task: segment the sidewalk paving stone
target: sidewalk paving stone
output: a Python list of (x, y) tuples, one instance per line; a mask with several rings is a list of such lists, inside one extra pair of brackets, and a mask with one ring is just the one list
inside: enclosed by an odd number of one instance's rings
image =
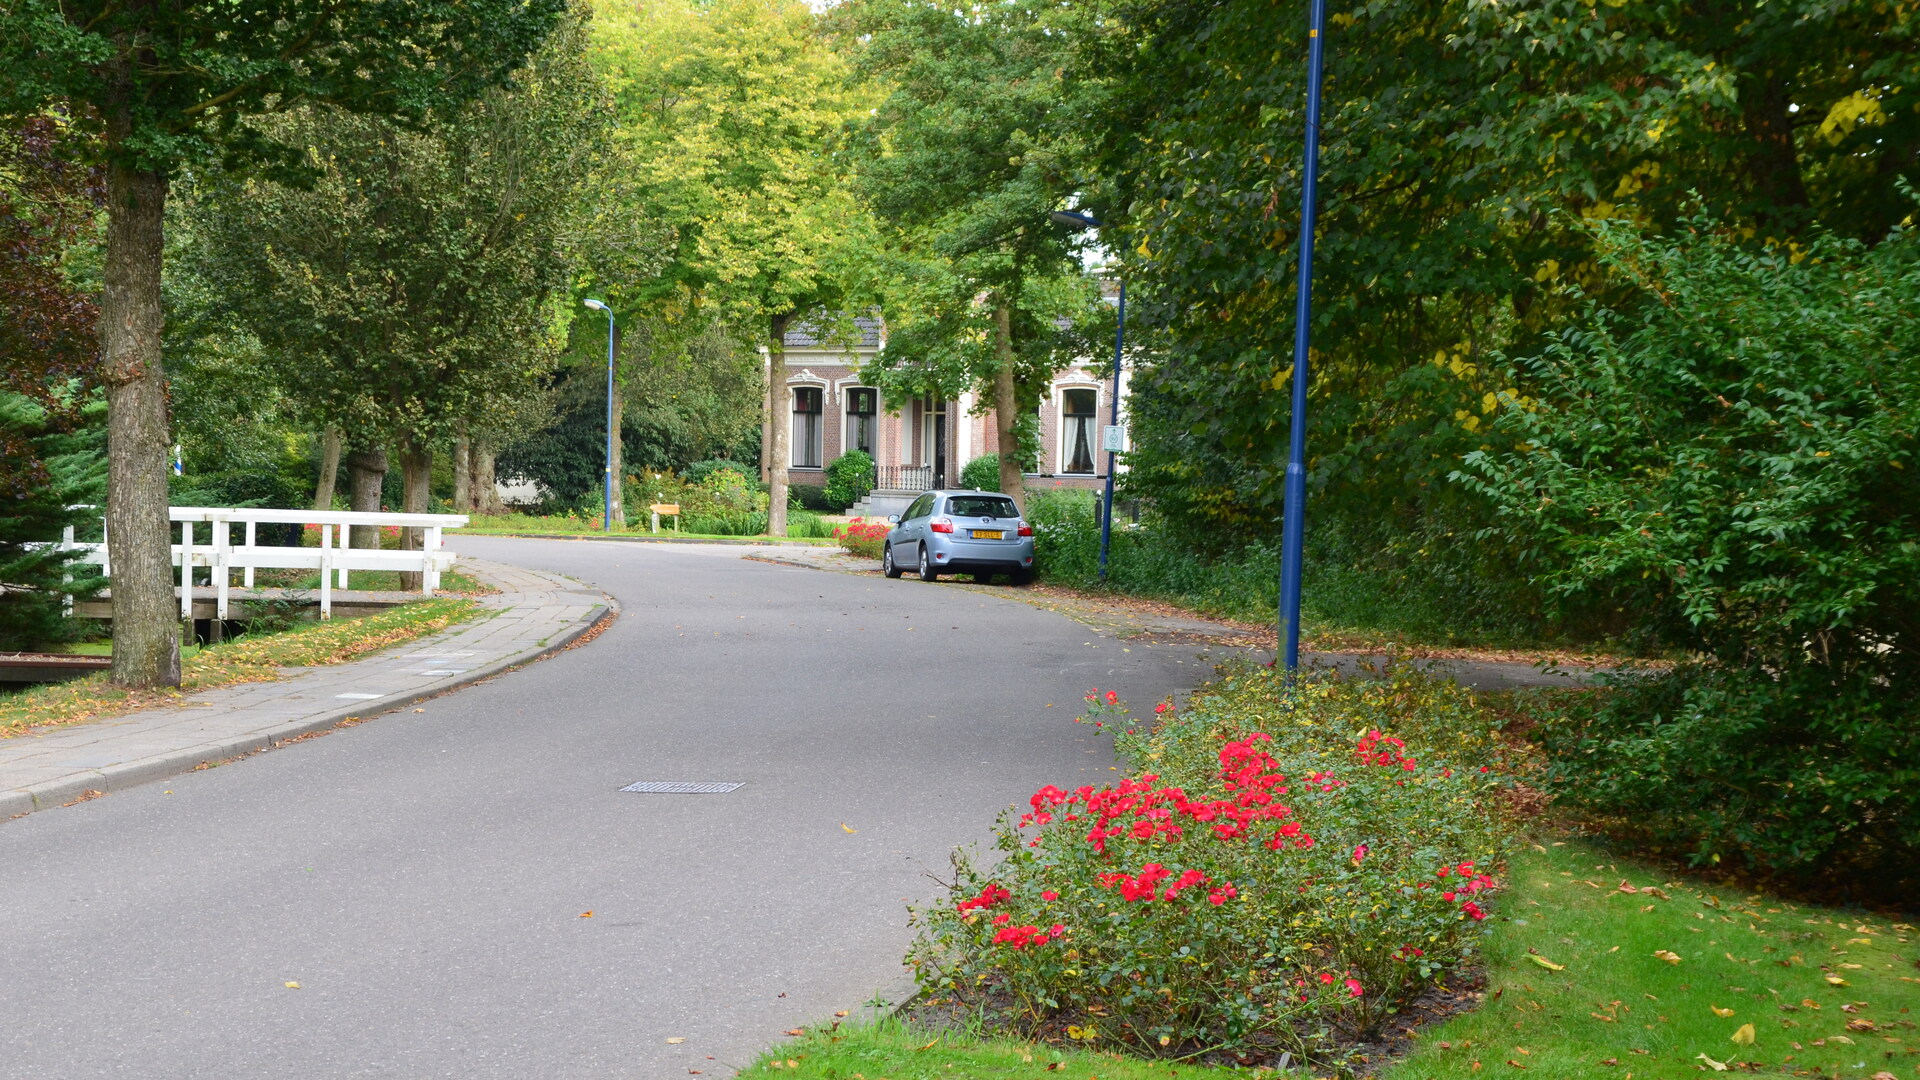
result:
[(284, 670), (280, 681), (242, 684), (199, 692), (176, 704), (86, 722), (35, 729), (0, 741), (0, 821), (84, 798), (88, 792), (109, 792), (191, 771), (201, 765), (273, 747), (284, 740), (333, 727), (347, 719), (375, 716), (479, 681), (565, 648), (618, 610), (611, 597), (560, 575), (463, 557), (459, 569), (501, 590), (477, 599), (483, 610), (469, 622), (346, 664)]

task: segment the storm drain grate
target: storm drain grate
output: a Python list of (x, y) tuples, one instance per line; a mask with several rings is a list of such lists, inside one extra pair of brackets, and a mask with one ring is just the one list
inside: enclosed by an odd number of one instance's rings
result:
[(710, 794), (729, 793), (743, 786), (742, 783), (734, 782), (645, 781), (631, 784), (618, 790), (623, 792), (683, 794)]

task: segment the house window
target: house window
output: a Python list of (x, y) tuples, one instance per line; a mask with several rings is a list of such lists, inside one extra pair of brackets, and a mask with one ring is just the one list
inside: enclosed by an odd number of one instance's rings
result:
[(870, 388), (855, 388), (847, 391), (846, 449), (864, 451), (870, 455), (874, 453), (875, 441), (874, 436), (877, 407), (877, 391)]
[(1093, 473), (1095, 469), (1093, 450), (1097, 392), (1091, 389), (1066, 389), (1063, 394), (1062, 415), (1062, 449), (1063, 473)]
[(821, 468), (822, 442), (822, 390), (817, 387), (795, 387), (794, 392), (792, 466), (799, 468)]

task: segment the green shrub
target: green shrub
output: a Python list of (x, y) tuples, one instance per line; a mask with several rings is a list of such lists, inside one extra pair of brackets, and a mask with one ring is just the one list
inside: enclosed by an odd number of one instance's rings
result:
[(826, 467), (824, 497), (827, 505), (835, 511), (844, 510), (857, 502), (873, 489), (876, 473), (874, 459), (864, 451), (851, 450), (837, 458)]
[(64, 527), (75, 527), (77, 540), (100, 540), (100, 511), (92, 507), (103, 501), (106, 462), (103, 447), (105, 403), (91, 404), (74, 417), (87, 422), (70, 426), (26, 395), (0, 389), (0, 464), (0, 586), (0, 650), (29, 650), (68, 640), (95, 625), (91, 621), (66, 617), (65, 600), (89, 598), (106, 584), (95, 564), (79, 562), (79, 552), (58, 550), (48, 545), (60, 540)]
[(758, 476), (758, 467), (751, 464), (725, 459), (711, 459), (694, 462), (687, 466), (682, 473), (689, 483), (703, 483), (714, 473), (720, 471), (728, 471), (737, 474), (744, 483), (752, 484)]
[(1780, 671), (1694, 662), (1667, 672), (1624, 678), (1611, 694), (1573, 696), (1546, 712), (1537, 736), (1550, 759), (1545, 786), (1564, 803), (1592, 816), (1610, 832), (1647, 850), (1708, 865), (1729, 863), (1827, 890), (1840, 883), (1858, 902), (1908, 902), (1920, 886), (1920, 730), (1914, 701), (1866, 670), (1840, 681), (1807, 664)]
[(998, 491), (1000, 486), (1000, 458), (998, 453), (978, 456), (967, 462), (962, 469), (960, 477), (961, 487), (986, 491)]
[(1796, 250), (1742, 244), (1713, 221), (1694, 221), (1679, 239), (1649, 238), (1620, 223), (1597, 228), (1598, 251), (1633, 294), (1613, 307), (1590, 306), (1586, 318), (1515, 369), (1537, 398), (1503, 395), (1489, 450), (1468, 455), (1461, 480), (1501, 506), (1509, 535), (1541, 549), (1548, 583), (1566, 594), (1600, 597), (1633, 613), (1637, 633), (1656, 644), (1707, 658), (1634, 683), (1557, 738), (1559, 791), (1588, 809), (1707, 861), (1732, 857), (1754, 868), (1813, 880), (1849, 865), (1871, 884), (1912, 875), (1920, 845), (1914, 778), (1920, 777), (1920, 540), (1920, 429), (1914, 413), (1920, 380), (1920, 235), (1899, 231), (1875, 248), (1818, 235)]
[(1113, 694), (1089, 693), (1089, 722), (1121, 730), (1120, 744), (1137, 771), (1112, 787), (1041, 788), (1023, 815), (1010, 810), (997, 829), (1002, 861), (989, 868), (957, 854), (955, 882), (948, 902), (914, 913), (923, 931), (910, 958), (923, 988), (957, 999), (1029, 1034), (1103, 1040), (1149, 1055), (1181, 1057), (1208, 1051), (1311, 1054), (1333, 1030), (1366, 1035), (1440, 976), (1475, 954), (1493, 868), (1503, 857), (1506, 837), (1489, 803), (1495, 785), (1482, 761), (1492, 750), (1492, 733), (1462, 690), (1402, 671), (1382, 682), (1310, 678), (1287, 707), (1270, 671), (1239, 672), (1197, 695), (1184, 712), (1162, 704), (1154, 730), (1142, 732)]

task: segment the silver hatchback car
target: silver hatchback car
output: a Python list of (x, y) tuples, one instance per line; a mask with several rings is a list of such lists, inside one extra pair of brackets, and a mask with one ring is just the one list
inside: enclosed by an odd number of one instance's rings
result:
[(1014, 584), (1024, 584), (1032, 578), (1034, 558), (1033, 531), (1009, 495), (973, 490), (942, 490), (923, 493), (900, 515), (889, 520), (895, 522), (883, 545), (883, 566), (886, 577), (897, 578), (911, 567), (923, 581), (935, 581), (941, 573), (970, 573), (984, 583), (996, 575), (1006, 575)]

